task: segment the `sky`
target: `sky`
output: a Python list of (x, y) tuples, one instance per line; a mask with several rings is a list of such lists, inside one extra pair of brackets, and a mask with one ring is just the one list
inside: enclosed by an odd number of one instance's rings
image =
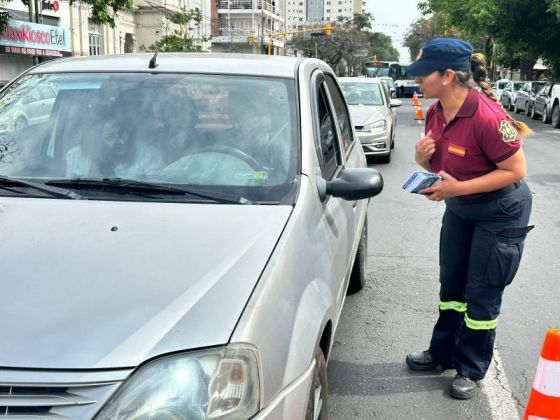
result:
[(403, 39), (412, 22), (421, 16), (417, 8), (418, 0), (366, 0), (366, 10), (373, 15), (374, 19), (372, 26), (373, 31), (384, 33), (392, 37), (393, 45), (399, 52), (401, 62), (410, 62), (410, 55), (408, 49), (402, 46)]

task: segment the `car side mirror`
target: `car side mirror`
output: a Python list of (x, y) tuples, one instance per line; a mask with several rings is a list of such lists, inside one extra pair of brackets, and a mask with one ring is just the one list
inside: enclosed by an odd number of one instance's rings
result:
[(390, 107), (393, 108), (398, 107), (402, 105), (402, 101), (398, 99), (391, 99), (390, 103)]
[(377, 170), (370, 168), (351, 168), (347, 169), (343, 169), (339, 174), (337, 178), (331, 181), (325, 181), (322, 177), (318, 177), (317, 184), (321, 201), (325, 201), (328, 196), (339, 197), (345, 200), (351, 201), (369, 198), (378, 195), (382, 190), (384, 185), (382, 176)]

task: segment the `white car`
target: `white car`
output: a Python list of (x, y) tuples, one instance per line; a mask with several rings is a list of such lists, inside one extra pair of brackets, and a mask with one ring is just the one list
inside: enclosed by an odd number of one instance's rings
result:
[(350, 110), (351, 118), (363, 148), (366, 156), (379, 156), (383, 162), (389, 163), (391, 159), (391, 151), (394, 147), (395, 141), (396, 115), (394, 108), (401, 106), (402, 102), (397, 99), (391, 99), (384, 88), (380, 79), (371, 78), (341, 77), (339, 80)]
[(47, 121), (50, 115), (56, 96), (56, 92), (52, 85), (42, 85), (23, 90), (17, 89), (12, 91), (8, 90), (0, 110), (0, 132), (3, 132), (25, 128), (30, 125), (38, 124)]

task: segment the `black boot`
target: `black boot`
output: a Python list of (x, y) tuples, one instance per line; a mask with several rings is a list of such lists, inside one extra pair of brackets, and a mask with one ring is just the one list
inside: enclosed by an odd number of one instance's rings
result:
[(406, 356), (406, 363), (411, 370), (422, 371), (431, 370), (435, 369), (439, 366), (439, 362), (434, 361), (429, 351), (423, 351), (421, 352), (415, 352), (411, 353)]
[(460, 399), (469, 399), (475, 396), (478, 392), (480, 388), (479, 382), (466, 377), (459, 374), (457, 374), (453, 380), (449, 391), (450, 395), (455, 398)]

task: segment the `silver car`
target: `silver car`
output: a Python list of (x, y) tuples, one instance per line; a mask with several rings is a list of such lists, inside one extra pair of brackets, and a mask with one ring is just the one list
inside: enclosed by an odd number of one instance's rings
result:
[(379, 156), (384, 163), (389, 163), (391, 159), (391, 151), (395, 146), (396, 118), (395, 108), (401, 106), (402, 102), (397, 99), (391, 99), (379, 79), (371, 78), (345, 77), (339, 79), (350, 110), (352, 120), (366, 156)]
[(378, 171), (368, 168), (334, 72), (322, 60), (244, 55), (181, 54), (137, 55), (58, 59), (33, 67), (0, 92), (0, 106), (12, 90), (44, 85), (56, 86), (56, 99), (48, 120), (27, 128), (15, 126), (2, 141), (0, 160), (0, 213), (2, 285), (0, 364), (1, 413), (11, 418), (125, 420), (156, 419), (318, 419), (327, 415), (327, 363), (346, 293), (361, 290), (366, 280), (367, 234), (366, 215), (369, 199), (382, 191), (383, 181)]

